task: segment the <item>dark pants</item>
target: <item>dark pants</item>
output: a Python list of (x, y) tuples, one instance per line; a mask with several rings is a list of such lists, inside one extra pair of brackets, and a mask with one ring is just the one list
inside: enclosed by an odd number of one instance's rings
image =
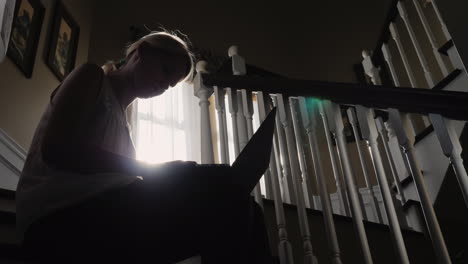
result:
[(103, 193), (78, 205), (61, 210), (44, 218), (33, 224), (26, 234), (24, 246), (32, 255), (46, 263), (56, 262), (65, 263), (96, 263), (100, 260), (104, 263), (116, 262), (121, 263), (173, 263), (195, 255), (202, 255), (202, 263), (268, 263), (271, 256), (261, 208), (249, 197), (236, 196), (236, 187), (229, 184), (230, 171), (229, 167), (216, 167), (212, 168), (196, 167), (190, 166), (174, 166), (163, 169), (157, 176), (133, 183), (125, 187)]

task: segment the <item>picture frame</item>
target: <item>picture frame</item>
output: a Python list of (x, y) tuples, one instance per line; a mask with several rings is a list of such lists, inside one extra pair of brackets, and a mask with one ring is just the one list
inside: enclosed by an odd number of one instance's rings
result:
[(26, 78), (31, 78), (32, 76), (38, 44), (40, 34), (44, 18), (45, 9), (40, 0), (17, 0), (15, 7), (14, 15), (7, 55), (18, 68), (22, 71)]
[(58, 79), (61, 81), (72, 71), (75, 65), (75, 60), (77, 51), (79, 34), (79, 26), (67, 10), (61, 1), (57, 1), (53, 17), (46, 56), (46, 64)]

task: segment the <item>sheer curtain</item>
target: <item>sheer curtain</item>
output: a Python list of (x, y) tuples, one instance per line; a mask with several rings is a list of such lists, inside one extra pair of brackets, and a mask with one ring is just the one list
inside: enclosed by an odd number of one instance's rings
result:
[(132, 136), (135, 146), (138, 160), (145, 161), (151, 163), (160, 163), (175, 160), (190, 160), (200, 163), (200, 110), (198, 104), (198, 99), (194, 95), (193, 85), (186, 83), (180, 83), (176, 86), (169, 89), (161, 95), (150, 99), (137, 99), (132, 106), (129, 119), (132, 127)]

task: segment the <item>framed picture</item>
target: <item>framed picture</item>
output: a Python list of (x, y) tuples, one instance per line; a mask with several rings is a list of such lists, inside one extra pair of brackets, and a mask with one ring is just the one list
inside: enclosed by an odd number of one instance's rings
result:
[(52, 26), (49, 39), (47, 55), (46, 56), (46, 64), (61, 82), (70, 71), (74, 68), (79, 34), (79, 27), (75, 21), (67, 11), (61, 2), (62, 1), (57, 1), (52, 22)]
[(8, 57), (14, 62), (27, 78), (31, 78), (33, 70), (36, 54), (39, 37), (43, 21), (45, 9), (39, 0), (17, 0), (16, 4), (9, 45), (7, 53)]

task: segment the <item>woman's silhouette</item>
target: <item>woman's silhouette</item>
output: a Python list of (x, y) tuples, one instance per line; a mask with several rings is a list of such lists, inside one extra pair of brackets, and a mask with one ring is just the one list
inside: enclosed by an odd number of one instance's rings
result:
[(159, 32), (149, 34), (132, 44), (126, 51), (126, 63), (118, 69), (109, 63), (102, 68), (92, 64), (85, 64), (75, 69), (51, 95), (50, 102), (36, 130), (20, 180), (17, 191), (17, 225), (25, 248), (33, 256), (45, 262), (78, 263), (116, 262), (135, 263), (172, 263), (197, 254), (201, 255), (203, 263), (267, 263), (270, 256), (262, 212), (248, 195), (240, 195), (223, 180), (226, 176), (234, 176), (229, 166), (203, 167), (191, 162), (176, 161), (158, 165), (148, 165), (135, 160), (135, 153), (125, 115), (125, 109), (137, 98), (150, 98), (161, 94), (178, 83), (192, 78), (194, 65), (193, 56), (186, 43), (173, 34)]

